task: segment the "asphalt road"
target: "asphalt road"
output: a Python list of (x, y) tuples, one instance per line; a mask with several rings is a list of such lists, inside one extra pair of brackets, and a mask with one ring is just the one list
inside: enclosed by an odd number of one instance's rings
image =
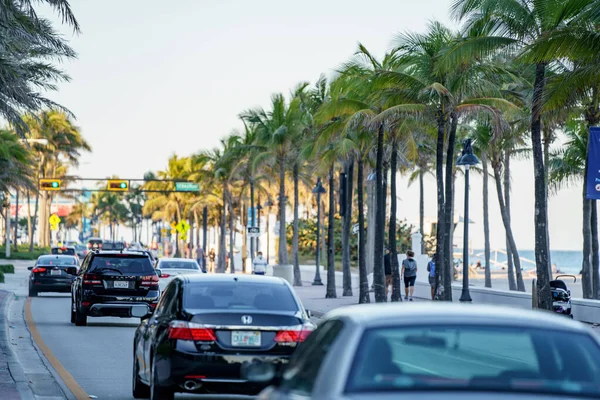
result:
[[(37, 329), (46, 345), (63, 366), (87, 394), (98, 399), (115, 399), (124, 400), (133, 399), (131, 392), (133, 349), (133, 336), (140, 319), (102, 318), (88, 318), (88, 327), (78, 327), (70, 323), (70, 295), (41, 294), (39, 298), (31, 298), (31, 313)], [(249, 397), (201, 396), (178, 394), (177, 399), (218, 399), (229, 398), (237, 399)]]

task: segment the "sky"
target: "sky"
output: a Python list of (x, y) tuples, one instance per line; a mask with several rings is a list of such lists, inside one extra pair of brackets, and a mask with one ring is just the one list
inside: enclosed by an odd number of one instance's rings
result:
[[(129, 179), (140, 179), (146, 171), (163, 169), (172, 154), (184, 156), (219, 145), (219, 140), (241, 126), (237, 115), (250, 108), (268, 106), (271, 93), (287, 93), (301, 81), (315, 82), (322, 73), (329, 74), (353, 55), (359, 42), (380, 58), (390, 48), (396, 34), (406, 31), (424, 32), (429, 21), (438, 20), (452, 27), (459, 26), (448, 17), (451, 0), (372, 0), (368, 2), (353, 0), (305, 0), (301, 2), (266, 0), (180, 0), (169, 2), (154, 0), (72, 0), (72, 8), (82, 28), (82, 34), (74, 35), (69, 27), (57, 27), (78, 53), (78, 59), (65, 62), (62, 67), (72, 78), (71, 82), (58, 85), (60, 90), (48, 96), (68, 108), (76, 115), (76, 123), (94, 150), (83, 156), (77, 174), (87, 178), (102, 178), (113, 175)], [(551, 247), (556, 250), (579, 250), (581, 246), (581, 187), (572, 187), (552, 196), (549, 203)], [(534, 249), (534, 209), (532, 160), (513, 162), (512, 219), (517, 246), (522, 249)], [(472, 174), (470, 189), (470, 210), (472, 247), (483, 248), (482, 177)], [(398, 215), (417, 225), (419, 197), (418, 184), (408, 187), (406, 178), (400, 178)], [(492, 248), (505, 248), (503, 227), (494, 186), (490, 180), (490, 216)], [(429, 176), (426, 181), (426, 216), (435, 217), (435, 180)], [(459, 176), (456, 183), (456, 214), (462, 216), (464, 193), (463, 177)], [(39, 10), (58, 24), (59, 20), (42, 6)]]

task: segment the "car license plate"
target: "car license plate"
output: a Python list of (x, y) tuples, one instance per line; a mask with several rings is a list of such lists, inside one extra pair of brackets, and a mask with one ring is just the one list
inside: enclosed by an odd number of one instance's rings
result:
[(113, 286), (115, 288), (125, 288), (125, 289), (129, 287), (129, 283), (126, 281), (114, 281)]
[(245, 347), (261, 347), (261, 337), (260, 332), (254, 331), (233, 331), (231, 338), (232, 346)]
[(63, 272), (59, 269), (54, 269), (52, 270), (51, 271), (51, 275), (61, 275), (62, 273)]

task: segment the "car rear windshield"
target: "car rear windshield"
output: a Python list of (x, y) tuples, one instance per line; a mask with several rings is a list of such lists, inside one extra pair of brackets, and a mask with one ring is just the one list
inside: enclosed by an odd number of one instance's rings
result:
[(77, 261), (74, 257), (64, 256), (66, 257), (60, 256), (43, 256), (38, 258), (37, 263), (38, 266), (70, 266), (77, 265)]
[(248, 282), (208, 282), (191, 282), (187, 284), (184, 293), (183, 305), (185, 309), (244, 309), (253, 310), (297, 312), (299, 308), (289, 288), (282, 284), (275, 284)]
[(92, 261), (91, 266), (88, 272), (93, 273), (97, 273), (123, 275), (152, 275), (156, 273), (148, 257), (143, 255), (120, 254), (110, 255), (99, 255), (94, 257)]
[(162, 261), (159, 266), (160, 269), (183, 269), (198, 270), (199, 268), (196, 262), (192, 261)]
[(587, 334), (557, 330), (548, 330), (519, 327), (460, 325), (462, 326), (409, 327), (403, 326), (367, 330), (363, 335), (347, 382), (346, 393), (354, 393), (423, 390), (473, 390), (545, 393), (600, 396), (600, 386), (597, 379), (600, 373), (600, 348), (597, 342)]
[(74, 255), (75, 255), (75, 249), (71, 247), (72, 248), (52, 248), (51, 251), (52, 254)]

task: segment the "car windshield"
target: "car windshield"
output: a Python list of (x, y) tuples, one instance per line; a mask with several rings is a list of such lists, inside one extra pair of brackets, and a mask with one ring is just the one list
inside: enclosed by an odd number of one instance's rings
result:
[(198, 264), (193, 261), (189, 261), (179, 260), (177, 261), (161, 261), (159, 265), (160, 270), (161, 269), (181, 269), (198, 270), (199, 268)]
[(38, 266), (72, 266), (77, 265), (77, 261), (74, 257), (66, 256), (42, 256), (38, 258), (37, 263)]
[(72, 247), (57, 247), (51, 249), (51, 253), (54, 254), (74, 255), (75, 253), (75, 249)]
[(600, 371), (600, 347), (592, 337), (583, 333), (503, 326), (461, 326), (398, 327), (367, 330), (363, 335), (346, 385), (346, 393), (355, 393), (379, 391), (430, 390), (478, 390), (568, 394), (600, 396), (598, 378)]
[(299, 308), (291, 292), (287, 286), (277, 283), (270, 284), (266, 283), (244, 282), (209, 282), (191, 282), (187, 284), (184, 293), (184, 300), (183, 305), (185, 309), (244, 309), (268, 311), (280, 311), (297, 312)]
[(91, 266), (89, 270), (90, 273), (101, 273), (109, 275), (113, 274), (120, 275), (152, 275), (156, 273), (148, 257), (142, 255), (116, 254), (114, 255), (100, 255), (93, 258)]

